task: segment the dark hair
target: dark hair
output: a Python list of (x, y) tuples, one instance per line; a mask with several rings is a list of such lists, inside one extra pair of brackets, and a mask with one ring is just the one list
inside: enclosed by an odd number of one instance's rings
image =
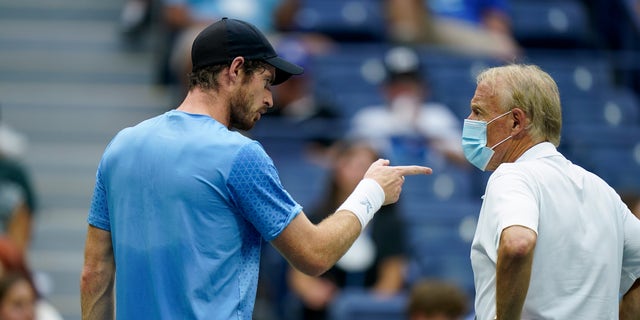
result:
[(34, 294), (34, 298), (37, 299), (38, 295), (35, 289), (28, 276), (22, 273), (18, 272), (13, 272), (3, 275), (0, 279), (0, 301), (5, 299), (9, 291), (14, 285), (20, 281), (26, 281), (29, 285)]
[(421, 280), (414, 285), (411, 291), (407, 307), (407, 311), (408, 315), (420, 314), (429, 316), (436, 315), (445, 315), (453, 319), (464, 316), (468, 311), (468, 299), (465, 293), (458, 287), (455, 284), (440, 280)]
[[(230, 66), (230, 62), (229, 64), (220, 64), (201, 68), (188, 74), (189, 90), (198, 87), (205, 90), (216, 90), (220, 87), (217, 78), (218, 74)], [(265, 62), (260, 60), (245, 60), (241, 68), (249, 76), (250, 76), (259, 71), (263, 71), (267, 69), (269, 65)], [(244, 81), (248, 81), (248, 77), (247, 79)]]

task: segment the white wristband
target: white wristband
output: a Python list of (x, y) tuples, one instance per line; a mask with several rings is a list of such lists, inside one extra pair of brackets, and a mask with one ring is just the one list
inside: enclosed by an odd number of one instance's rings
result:
[(385, 198), (385, 194), (383, 189), (375, 180), (367, 178), (360, 181), (360, 182), (351, 194), (337, 210), (338, 211), (343, 210), (347, 210), (353, 213), (359, 220), (363, 229), (365, 228), (368, 222), (372, 219), (374, 215), (380, 208), (384, 202)]

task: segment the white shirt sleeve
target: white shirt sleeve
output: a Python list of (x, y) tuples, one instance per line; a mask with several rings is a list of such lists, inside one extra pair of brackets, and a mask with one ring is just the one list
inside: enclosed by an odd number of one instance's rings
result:
[(630, 212), (628, 208), (622, 204), (624, 212), (623, 222), (624, 232), (624, 243), (622, 267), (621, 277), (620, 294), (625, 294), (637, 279), (640, 278), (640, 220)]
[[(535, 181), (531, 179), (521, 170), (515, 170), (512, 164), (502, 164), (494, 173), (491, 177), (485, 196), (485, 200), (488, 211), (488, 214), (495, 215), (497, 222), (497, 226), (496, 234), (500, 235), (505, 228), (516, 225), (527, 227), (537, 233), (538, 232), (539, 212), (538, 197), (535, 191)], [(496, 239), (496, 248), (499, 241), (499, 235)]]

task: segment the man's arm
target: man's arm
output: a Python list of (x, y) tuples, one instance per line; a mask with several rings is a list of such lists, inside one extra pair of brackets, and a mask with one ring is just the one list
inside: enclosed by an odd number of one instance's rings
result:
[(82, 319), (114, 319), (114, 306), (113, 293), (115, 273), (115, 265), (110, 232), (89, 225), (88, 229), (85, 247), (84, 266), (82, 272), (80, 288), (81, 290), (81, 303)]
[(522, 226), (511, 226), (502, 230), (498, 252), (498, 257), (496, 269), (496, 309), (497, 319), (503, 320), (516, 319), (520, 318), (530, 281), (534, 250), (536, 244), (537, 236), (533, 230)]
[[(418, 166), (388, 166), (388, 160), (378, 160), (372, 164), (363, 178), (374, 180), (382, 190), (383, 195), (368, 188), (378, 189), (378, 187), (373, 188), (370, 183), (364, 190), (360, 190), (360, 185), (337, 211), (316, 225), (310, 222), (303, 212), (296, 216), (286, 228), (271, 243), (288, 261), (295, 268), (306, 274), (314, 276), (322, 274), (337, 262), (351, 246), (376, 211), (380, 208), (380, 204), (385, 205), (396, 202), (399, 198), (405, 175), (428, 174), (432, 172), (430, 168)], [(372, 207), (367, 197), (362, 194), (370, 194), (379, 202), (377, 206)]]
[(619, 320), (627, 320), (638, 319), (640, 316), (640, 279), (635, 281), (635, 282), (627, 293), (624, 295), (620, 304), (619, 313)]
[(351, 246), (360, 233), (361, 225), (357, 217), (350, 212), (342, 210), (335, 213), (316, 225), (309, 221), (303, 211), (284, 229), (280, 235), (270, 243), (282, 254), (293, 267), (308, 275), (319, 276), (333, 266)]

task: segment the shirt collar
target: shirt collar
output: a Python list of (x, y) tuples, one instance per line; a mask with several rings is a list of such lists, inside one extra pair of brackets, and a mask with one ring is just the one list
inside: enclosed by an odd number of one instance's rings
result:
[(533, 146), (523, 153), (515, 162), (526, 161), (536, 159), (553, 156), (560, 155), (556, 148), (552, 143), (548, 142), (542, 142)]

